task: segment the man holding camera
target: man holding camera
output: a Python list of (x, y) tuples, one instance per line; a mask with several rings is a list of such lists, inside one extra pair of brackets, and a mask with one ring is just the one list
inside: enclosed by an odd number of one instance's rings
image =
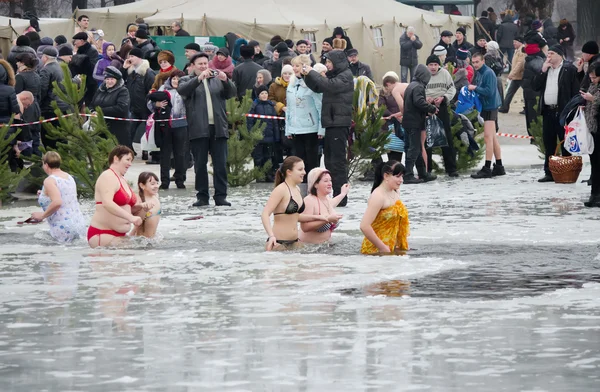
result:
[(226, 110), (226, 100), (236, 96), (236, 87), (223, 72), (209, 69), (208, 65), (209, 61), (208, 55), (204, 53), (197, 53), (190, 61), (193, 74), (182, 78), (177, 91), (185, 100), (190, 143), (190, 148), (194, 158), (195, 174), (195, 188), (197, 192), (197, 201), (192, 205), (198, 207), (209, 205), (209, 188), (207, 166), (209, 152), (212, 158), (213, 174), (213, 180), (215, 191), (214, 196), (215, 206), (232, 206), (226, 199), (227, 193), (227, 173), (226, 169), (227, 153), (227, 141), (229, 134)]

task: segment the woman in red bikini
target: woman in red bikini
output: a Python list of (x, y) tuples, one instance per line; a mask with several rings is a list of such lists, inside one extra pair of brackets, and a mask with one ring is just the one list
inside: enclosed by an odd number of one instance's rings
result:
[(95, 186), (96, 209), (91, 221), (87, 234), (88, 242), (91, 248), (102, 246), (117, 246), (123, 242), (123, 238), (131, 230), (131, 223), (139, 227), (142, 223), (142, 219), (134, 214), (141, 209), (149, 209), (150, 206), (140, 202), (124, 177), (133, 160), (134, 154), (130, 148), (121, 145), (114, 148), (109, 155), (110, 168), (100, 175)]

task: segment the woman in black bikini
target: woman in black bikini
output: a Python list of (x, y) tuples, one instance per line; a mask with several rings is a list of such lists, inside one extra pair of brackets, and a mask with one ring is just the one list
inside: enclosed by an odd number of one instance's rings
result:
[[(322, 216), (301, 214), (305, 208), (298, 186), (302, 182), (305, 175), (304, 162), (296, 156), (289, 156), (284, 161), (282, 165), (276, 172), (275, 187), (262, 212), (262, 223), (269, 237), (266, 244), (266, 251), (276, 250), (295, 249), (298, 245), (298, 222), (322, 221), (326, 222), (339, 220), (339, 216)], [(272, 226), (270, 220), (271, 213), (274, 215), (274, 221)]]

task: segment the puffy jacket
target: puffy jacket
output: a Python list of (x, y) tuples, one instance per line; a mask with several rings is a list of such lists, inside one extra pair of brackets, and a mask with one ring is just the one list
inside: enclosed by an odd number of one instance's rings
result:
[(533, 81), (536, 75), (540, 74), (543, 64), (546, 60), (544, 53), (541, 51), (535, 54), (526, 56), (523, 74), (522, 84), (523, 94), (523, 98), (526, 100), (531, 100), (536, 99), (540, 94), (533, 89)]
[(511, 80), (522, 80), (523, 78), (525, 62), (526, 54), (522, 49), (518, 49), (520, 50), (516, 50), (513, 59), (510, 74), (509, 72), (508, 78)]
[[(571, 64), (565, 61), (563, 64), (559, 73), (558, 84), (558, 101), (557, 99), (558, 112), (560, 113), (574, 96), (578, 95), (580, 90), (580, 85), (577, 76), (577, 68)], [(540, 98), (538, 110), (539, 113), (543, 113), (545, 107), (544, 96), (548, 74), (548, 72), (540, 72), (535, 77), (532, 85), (534, 90), (540, 92)]]
[(17, 71), (16, 58), (17, 55), (21, 53), (29, 53), (35, 55), (33, 56), (37, 56), (36, 51), (32, 48), (28, 46), (13, 46), (10, 51), (8, 55), (7, 60), (10, 64), (15, 72)]
[[(258, 120), (259, 121), (267, 125), (263, 131), (263, 138), (261, 143), (272, 143), (279, 142), (281, 139), (279, 129), (279, 122), (275, 119), (259, 119), (251, 117), (247, 117), (247, 126), (250, 130)], [(257, 99), (253, 103), (249, 113), (259, 115), (275, 116), (277, 115), (272, 101), (262, 101)]]
[(333, 65), (333, 70), (328, 72), (326, 79), (313, 69), (305, 76), (305, 82), (308, 88), (317, 93), (323, 93), (321, 117), (321, 124), (323, 128), (338, 127), (350, 127), (352, 122), (354, 87), (354, 78), (349, 68), (349, 64), (345, 52), (341, 50), (332, 50), (329, 54), (329, 58)]
[(412, 41), (405, 32), (400, 38), (400, 65), (402, 66), (413, 67), (419, 64), (417, 51), (422, 48), (423, 45), (418, 36), (415, 34), (416, 40)]
[[(181, 128), (187, 126), (185, 103), (182, 96), (171, 86), (171, 78), (168, 78), (160, 88), (158, 91), (150, 93), (148, 96), (148, 108), (156, 113), (156, 108), (155, 103), (166, 100), (168, 101), (168, 110), (169, 126), (172, 128)], [(160, 117), (155, 114), (155, 120)]]
[[(186, 108), (189, 136), (190, 140), (210, 137), (209, 128), (209, 123), (204, 83), (199, 81), (197, 76), (193, 75), (181, 78), (177, 90), (184, 100)], [(209, 78), (207, 81), (212, 102), (215, 133), (215, 138), (229, 138), (228, 122), (226, 111), (226, 100), (236, 96), (236, 88), (234, 83), (228, 80), (224, 82), (216, 78)]]
[(302, 134), (317, 133), (321, 136), (325, 136), (325, 130), (321, 125), (321, 116), (323, 95), (312, 91), (306, 85), (303, 78), (298, 78), (294, 77), (288, 87), (286, 92), (288, 105), (285, 116), (286, 117), (285, 126), (285, 135), (288, 136)]
[(437, 109), (435, 105), (429, 104), (426, 99), (426, 87), (431, 78), (431, 73), (425, 65), (419, 64), (416, 69), (413, 79), (405, 91), (404, 98), (404, 114), (402, 124), (405, 129), (412, 129), (425, 130), (425, 122), (427, 115), (435, 113)]
[(150, 67), (148, 60), (143, 60), (136, 70), (133, 66), (130, 66), (124, 74), (125, 78), (125, 85), (129, 92), (131, 104), (130, 109), (131, 113), (135, 116), (141, 116), (138, 118), (146, 118), (150, 113), (146, 105), (146, 97), (154, 82), (155, 76), (155, 72)]
[(281, 77), (277, 77), (273, 83), (269, 87), (269, 94), (268, 99), (274, 102), (276, 111), (278, 115), (282, 114), (282, 109), (287, 106), (287, 92), (288, 82), (285, 82)]
[(501, 25), (497, 29), (496, 41), (497, 41), (501, 49), (508, 49), (513, 48), (513, 40), (517, 37), (518, 33), (518, 25), (514, 24), (510, 16), (506, 16), (503, 21)]
[(474, 91), (478, 94), (482, 105), (482, 109), (487, 111), (496, 110), (502, 103), (498, 88), (498, 83), (496, 75), (493, 70), (484, 64), (477, 72), (474, 84), (478, 86)]
[(234, 70), (232, 76), (232, 80), (235, 84), (237, 89), (237, 94), (240, 99), (244, 96), (247, 90), (252, 90), (256, 82), (256, 77), (259, 70), (264, 68), (256, 63), (251, 59), (247, 59), (240, 63)]
[(102, 50), (102, 57), (96, 64), (93, 73), (93, 77), (98, 83), (102, 83), (104, 80), (104, 72), (107, 67), (111, 65), (112, 59), (107, 55), (107, 50), (109, 46), (113, 46), (115, 45), (109, 42), (104, 42)]
[[(129, 92), (125, 86), (123, 80), (119, 80), (113, 88), (107, 88), (105, 83), (103, 82), (94, 95), (90, 106), (92, 110), (96, 110), (99, 106), (105, 116), (127, 118), (129, 110), (130, 100)], [(126, 135), (130, 126), (127, 121), (111, 120), (106, 119), (106, 123), (110, 132), (117, 136)], [(129, 145), (131, 141), (127, 140), (118, 140), (119, 144)]]
[(18, 73), (15, 78), (16, 81), (15, 88), (16, 93), (18, 94), (23, 91), (28, 91), (32, 93), (36, 102), (40, 102), (40, 90), (41, 80), (39, 75), (35, 71), (31, 70)]
[(142, 51), (142, 55), (145, 60), (147, 55), (147, 54), (153, 50), (155, 49), (155, 42), (149, 39), (145, 41), (136, 45), (136, 47), (140, 49)]
[(94, 68), (96, 64), (99, 60), (99, 55), (97, 50), (95, 46), (91, 45), (88, 41), (81, 46), (82, 47), (77, 48), (77, 54), (82, 54), (87, 56), (90, 60), (92, 65), (92, 69)]
[(11, 68), (11, 65), (6, 61), (0, 59), (0, 123), (7, 123), (10, 119), (11, 115), (20, 113), (20, 108), (17, 99), (14, 87), (13, 86), (15, 83), (14, 74), (11, 74), (6, 70)]
[(60, 85), (64, 78), (62, 69), (59, 63), (55, 61), (53, 61), (46, 64), (39, 72), (40, 78), (40, 108), (43, 114), (54, 114), (51, 104), (52, 101), (56, 101), (60, 110), (65, 113), (70, 108), (69, 105), (59, 99), (54, 92), (53, 82), (57, 82)]

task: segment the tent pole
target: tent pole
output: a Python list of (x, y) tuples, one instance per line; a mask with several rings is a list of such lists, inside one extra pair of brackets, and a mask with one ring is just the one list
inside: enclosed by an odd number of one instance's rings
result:
[(202, 32), (201, 30), (202, 36), (208, 36), (207, 28), (206, 24), (207, 20), (206, 13), (204, 13), (202, 20)]
[(286, 39), (289, 39), (290, 37), (290, 33), (291, 33), (293, 29), (295, 29), (294, 21), (292, 21), (291, 25), (289, 27), (286, 37)]
[(256, 18), (254, 18), (254, 23), (248, 35), (248, 37), (251, 41), (253, 37), (253, 33), (255, 29), (257, 26)]

